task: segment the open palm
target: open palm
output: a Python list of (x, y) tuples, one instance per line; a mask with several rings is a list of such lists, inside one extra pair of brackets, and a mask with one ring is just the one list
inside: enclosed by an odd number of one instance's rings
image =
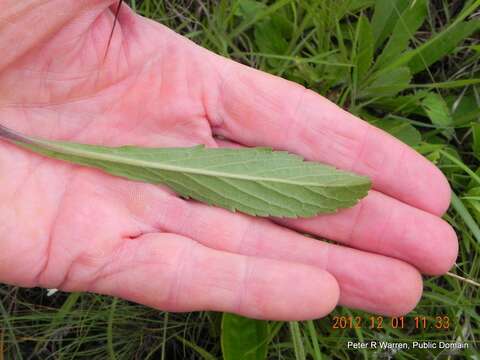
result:
[[(33, 1), (28, 5), (7, 0), (6, 18), (11, 22), (0, 35), (0, 47), (9, 51), (0, 61), (0, 120), (3, 125), (27, 134), (53, 139), (108, 145), (175, 146), (266, 146), (295, 152), (310, 160), (323, 162), (372, 177), (374, 189), (358, 206), (332, 215), (297, 220), (259, 219), (180, 199), (166, 188), (114, 178), (101, 172), (43, 158), (2, 142), (0, 146), (0, 281), (21, 286), (37, 286), (111, 294), (165, 310), (177, 311), (214, 310), (233, 312), (259, 318), (302, 319), (324, 316), (339, 304), (390, 315), (405, 314), (415, 306), (422, 292), (421, 273), (442, 274), (453, 265), (457, 252), (457, 239), (451, 227), (439, 217), (449, 205), (449, 187), (440, 171), (407, 146), (344, 111), (318, 95), (295, 84), (246, 67), (209, 52), (160, 25), (133, 14), (127, 7), (123, 7), (106, 59), (104, 54), (114, 19), (110, 0)], [(344, 245), (336, 245), (315, 240), (303, 233), (330, 239)]]

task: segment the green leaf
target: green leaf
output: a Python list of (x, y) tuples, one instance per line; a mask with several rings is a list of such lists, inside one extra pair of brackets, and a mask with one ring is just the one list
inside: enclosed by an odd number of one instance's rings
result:
[(407, 67), (403, 67), (392, 70), (388, 73), (383, 73), (376, 78), (370, 85), (360, 92), (360, 97), (380, 97), (393, 96), (400, 92), (408, 87), (412, 77), (410, 71)]
[(248, 19), (244, 19), (241, 24), (240, 24), (227, 35), (229, 40), (239, 37), (238, 36), (242, 33), (247, 30), (258, 22), (269, 17), (269, 16), (277, 11), (283, 7), (291, 4), (291, 0), (279, 0), (267, 7), (259, 7), (259, 11), (257, 11), (253, 17)]
[(190, 198), (234, 211), (238, 210), (251, 215), (287, 217), (309, 217), (321, 213), (331, 213), (340, 208), (351, 207), (367, 194), (370, 187), (370, 180), (326, 165), (304, 161), (301, 157), (285, 152), (275, 152), (270, 149), (262, 148), (230, 149), (208, 149), (202, 146), (187, 148), (145, 148), (129, 146), (117, 147), (107, 147), (37, 139), (20, 135), (0, 126), (0, 137), (14, 142), (39, 154), (85, 166), (95, 167), (113, 175), (133, 180), (166, 185), (183, 197)]
[(378, 59), (376, 64), (377, 68), (381, 68), (383, 64), (388, 64), (401, 54), (407, 47), (411, 39), (413, 39), (416, 31), (423, 23), (428, 12), (426, 0), (417, 0), (402, 13), (398, 21), (386, 46)]
[(423, 108), (421, 106), (421, 102), (428, 92), (420, 90), (412, 94), (394, 97), (386, 97), (376, 100), (375, 103), (376, 108), (381, 109), (390, 113), (394, 113), (410, 115), (411, 114), (421, 115), (425, 115)]
[(265, 360), (267, 356), (268, 335), (269, 337), (268, 323), (264, 321), (245, 318), (237, 315), (224, 313), (222, 321), (221, 346), (224, 360)]
[(459, 98), (458, 96), (450, 96), (445, 99), (450, 106), (453, 110), (452, 117), (454, 126), (462, 126), (478, 120), (480, 117), (480, 107), (475, 95), (464, 95)]
[(255, 41), (260, 51), (260, 52), (268, 54), (284, 54), (288, 48), (289, 44), (287, 40), (291, 34), (291, 25), (285, 17), (280, 14), (273, 14), (269, 20), (259, 22), (255, 27)]
[(235, 12), (235, 15), (239, 16), (248, 21), (250, 21), (255, 18), (256, 14), (261, 11), (265, 10), (267, 6), (264, 4), (258, 1), (250, 0), (240, 0), (238, 3), (238, 7)]
[(453, 125), (452, 119), (447, 105), (445, 101), (442, 96), (436, 93), (430, 93), (423, 99), (422, 104), (428, 116), (433, 124), (443, 128)]
[(372, 26), (375, 43), (375, 48), (378, 48), (388, 37), (390, 35), (398, 20), (399, 15), (406, 9), (410, 2), (410, 0), (376, 0), (375, 5), (374, 14), (372, 18)]
[[(348, 0), (344, 2), (339, 2), (339, 6), (343, 7), (344, 11), (343, 15), (339, 10), (340, 17), (339, 15), (339, 18), (344, 16), (348, 14), (354, 13), (362, 9), (367, 8), (372, 6), (375, 1), (376, 0)], [(335, 10), (338, 11), (338, 9)]]
[(364, 79), (373, 61), (374, 43), (372, 29), (369, 21), (365, 16), (361, 16), (358, 22), (357, 29), (357, 40), (356, 38), (357, 49), (355, 62), (356, 66), (357, 77), (357, 81), (360, 81)]
[[(465, 3), (464, 8), (452, 23), (442, 31), (431, 38), (420, 46), (410, 51), (405, 52), (390, 64), (382, 69), (382, 73), (387, 73), (394, 69), (408, 65), (413, 75), (423, 70), (433, 63), (451, 52), (457, 44), (476, 31), (480, 28), (480, 20), (476, 19), (467, 22), (463, 21), (470, 15), (475, 12), (480, 4), (480, 0)], [(381, 2), (384, 0), (377, 0)]]
[(400, 56), (382, 69), (382, 73), (388, 73), (393, 69), (407, 65), (413, 74), (415, 74), (427, 68), (432, 64), (454, 50), (455, 46), (480, 28), (480, 20), (472, 20), (467, 22), (454, 22), (447, 28), (431, 38), (420, 46), (412, 50), (405, 52)]
[(480, 30), (480, 20), (472, 20), (467, 22), (459, 22), (456, 26), (450, 27), (438, 34), (415, 50), (412, 50), (410, 60), (408, 61), (408, 65), (412, 72), (413, 75), (425, 69), (438, 60), (452, 52), (459, 43), (476, 31)]
[(422, 138), (420, 132), (412, 125), (406, 121), (403, 121), (399, 119), (391, 119), (388, 118), (384, 119), (379, 119), (371, 122), (372, 124), (394, 136), (408, 145), (412, 147), (417, 145), (421, 142)]
[(446, 130), (442, 133), (450, 139), (453, 134), (453, 119), (450, 113), (450, 111), (445, 101), (442, 96), (436, 93), (428, 93), (426, 97), (423, 99), (422, 104), (424, 110), (431, 121), (431, 122), (439, 128)]

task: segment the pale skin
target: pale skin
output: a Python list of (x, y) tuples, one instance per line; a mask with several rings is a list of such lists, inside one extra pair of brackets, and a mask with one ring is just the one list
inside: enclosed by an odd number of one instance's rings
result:
[[(106, 60), (104, 55), (114, 18), (114, 0), (7, 0), (0, 15), (0, 120), (3, 125), (31, 136), (112, 146), (130, 144), (142, 146), (267, 146), (300, 154), (309, 160), (323, 162), (372, 177), (373, 187), (368, 196), (353, 208), (309, 219), (260, 219), (180, 199), (164, 187), (118, 179), (98, 171), (43, 158), (0, 141), (0, 282), (26, 287), (59, 288), (66, 291), (88, 291), (117, 296), (167, 311), (216, 310), (264, 319), (295, 320), (325, 317), (337, 304), (391, 316), (405, 314), (414, 309), (422, 294), (422, 274), (441, 275), (454, 265), (457, 253), (456, 233), (441, 217), (449, 206), (450, 187), (439, 169), (399, 141), (346, 112), (319, 95), (296, 84), (256, 71), (207, 51), (161, 25), (134, 14), (127, 6), (123, 6)], [(331, 244), (302, 235), (306, 233), (336, 241)]]

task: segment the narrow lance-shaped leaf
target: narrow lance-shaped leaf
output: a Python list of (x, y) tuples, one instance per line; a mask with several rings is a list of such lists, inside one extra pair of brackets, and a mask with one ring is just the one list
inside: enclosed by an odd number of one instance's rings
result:
[(337, 170), (330, 166), (304, 161), (301, 157), (285, 152), (279, 152), (264, 148), (234, 149), (210, 149), (200, 146), (185, 148), (148, 148), (128, 146), (116, 147), (106, 147), (57, 141), (49, 141), (25, 136), (0, 126), (0, 137), (42, 155), (86, 166), (95, 167), (113, 175), (133, 180), (166, 185), (181, 196), (228, 209), (258, 216), (297, 217), (309, 217), (317, 214), (334, 212), (338, 209), (351, 207), (367, 194), (371, 183), (368, 178)]
[(419, 27), (423, 24), (428, 13), (428, 4), (427, 0), (418, 0), (410, 6), (399, 16), (399, 20), (395, 26), (388, 42), (378, 59), (375, 65), (377, 69), (381, 69), (385, 65), (390, 63), (396, 59), (407, 47), (414, 36)]
[(358, 93), (360, 98), (367, 97), (391, 97), (404, 90), (409, 86), (412, 76), (408, 67), (401, 67), (392, 70), (387, 73), (382, 71), (377, 73), (372, 77), (373, 81)]
[(411, 0), (376, 0), (375, 2), (374, 13), (372, 19), (372, 27), (375, 44), (375, 49), (377, 49), (389, 36), (392, 32), (399, 18), (399, 15), (411, 4)]
[(361, 82), (365, 77), (372, 63), (373, 56), (374, 50), (374, 42), (373, 38), (372, 29), (368, 19), (364, 16), (361, 16), (358, 22), (357, 28), (356, 41), (356, 57), (355, 61), (356, 69), (356, 81)]

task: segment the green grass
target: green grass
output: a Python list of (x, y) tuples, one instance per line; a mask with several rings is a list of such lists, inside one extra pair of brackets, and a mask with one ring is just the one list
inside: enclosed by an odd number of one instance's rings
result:
[[(480, 328), (479, 301), (480, 262), (480, 80), (479, 1), (441, 0), (430, 1), (425, 8), (422, 0), (295, 0), (261, 1), (245, 0), (171, 1), (147, 0), (139, 6), (133, 5), (139, 13), (162, 22), (202, 45), (241, 62), (298, 82), (326, 96), (338, 104), (400, 138), (437, 164), (448, 178), (455, 193), (450, 211), (445, 217), (455, 228), (461, 241), (457, 264), (450, 275), (426, 279), (424, 296), (416, 309), (406, 317), (404, 329), (394, 329), (386, 317), (383, 329), (370, 329), (368, 325), (358, 329), (331, 329), (334, 316), (360, 317), (368, 322), (371, 314), (339, 308), (326, 319), (299, 323), (268, 322), (268, 359), (388, 358), (394, 354), (388, 351), (347, 351), (345, 344), (348, 339), (406, 341), (438, 340), (471, 342), (472, 348), (461, 355), (478, 359)], [(45, 290), (0, 286), (0, 359), (221, 359), (221, 313), (168, 314), (127, 302), (90, 294), (56, 294), (47, 298)], [(415, 328), (415, 317), (425, 317), (431, 326), (437, 316), (449, 316), (450, 322), (448, 330)], [(448, 354), (438, 350), (396, 352), (397, 359), (427, 359)]]

